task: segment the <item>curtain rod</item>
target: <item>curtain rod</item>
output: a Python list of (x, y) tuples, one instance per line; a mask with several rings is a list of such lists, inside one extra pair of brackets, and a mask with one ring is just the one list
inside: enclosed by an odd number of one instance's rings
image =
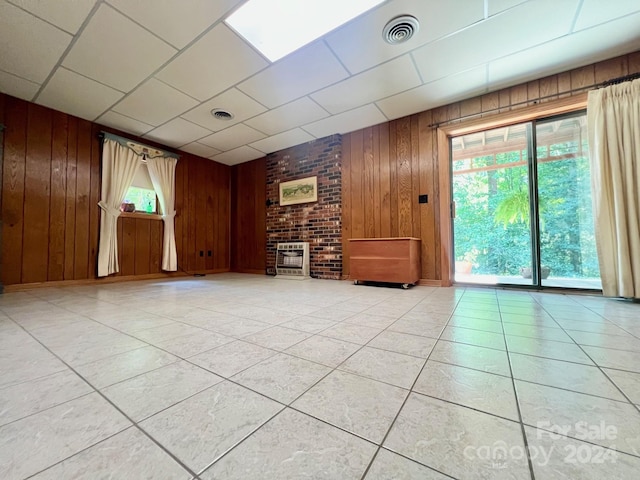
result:
[[(509, 105), (509, 107), (524, 105), (532, 103), (539, 103), (539, 101), (563, 95), (571, 94), (587, 90), (601, 88), (622, 83), (626, 81), (634, 80), (640, 78), (640, 72), (612, 79), (599, 83), (581, 87), (541, 97), (534, 100), (528, 100), (519, 102)], [(508, 107), (497, 107), (481, 112), (467, 115), (453, 119), (430, 124), (428, 127), (435, 128), (458, 121), (480, 116), (507, 108)]]
[[(180, 155), (175, 153), (147, 145), (140, 142), (104, 131), (99, 131), (98, 137), (104, 141), (106, 139), (114, 140), (122, 145), (131, 149), (139, 155), (144, 157), (148, 156), (153, 157), (161, 156), (179, 159)], [(158, 154), (153, 155), (154, 151)]]

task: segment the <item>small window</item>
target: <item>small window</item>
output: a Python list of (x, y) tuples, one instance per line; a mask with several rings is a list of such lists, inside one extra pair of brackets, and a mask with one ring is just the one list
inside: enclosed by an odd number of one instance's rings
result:
[(131, 203), (135, 204), (135, 211), (150, 213), (157, 213), (156, 193), (153, 189), (149, 189), (131, 186), (129, 189), (126, 196), (125, 203)]
[(135, 204), (135, 212), (158, 213), (157, 202), (157, 197), (151, 181), (146, 163), (142, 163), (135, 176), (127, 192), (124, 203)]

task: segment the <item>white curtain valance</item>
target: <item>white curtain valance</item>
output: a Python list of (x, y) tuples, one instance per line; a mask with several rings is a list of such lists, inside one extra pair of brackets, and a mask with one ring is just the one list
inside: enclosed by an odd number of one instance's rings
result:
[(110, 140), (116, 142), (122, 146), (131, 150), (137, 155), (146, 159), (151, 158), (165, 157), (179, 159), (179, 155), (174, 153), (152, 147), (117, 135), (106, 132), (102, 132), (104, 140)]

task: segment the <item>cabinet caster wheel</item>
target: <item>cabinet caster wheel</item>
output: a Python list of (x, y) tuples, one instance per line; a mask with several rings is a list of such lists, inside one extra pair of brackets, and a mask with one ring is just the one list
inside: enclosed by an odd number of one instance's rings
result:
[(404, 284), (402, 284), (401, 287), (402, 289), (406, 290), (408, 289), (410, 285), (406, 283)]
[(359, 284), (358, 280), (354, 280), (353, 283), (355, 285), (359, 285)]

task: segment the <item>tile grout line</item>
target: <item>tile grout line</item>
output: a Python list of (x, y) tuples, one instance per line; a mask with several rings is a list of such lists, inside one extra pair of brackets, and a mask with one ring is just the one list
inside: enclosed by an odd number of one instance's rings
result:
[[(81, 379), (87, 383), (90, 387), (94, 389), (94, 392), (101, 396), (106, 402), (131, 423), (132, 428), (134, 426), (138, 429), (157, 446), (160, 448), (192, 476), (197, 478), (197, 475), (171, 452), (152, 437), (144, 430), (131, 418), (102, 393), (102, 391), (94, 387), (93, 384), (81, 375), (70, 365), (44, 344), (38, 339), (32, 335), (22, 327), (26, 333), (30, 335), (44, 348), (64, 364)], [(103, 439), (90, 445), (86, 448), (90, 448), (102, 442), (107, 439)], [(76, 452), (60, 461), (63, 461), (73, 457), (80, 452)], [(115, 435), (121, 433), (130, 427), (128, 427), (114, 434)], [(52, 467), (54, 465), (49, 465), (45, 470)]]
[[(365, 480), (367, 475), (390, 433), (397, 421), (409, 398), (414, 391), (414, 387), (428, 362), (439, 340), (439, 337), (432, 347), (420, 370), (416, 376), (409, 390), (409, 391), (393, 419), (390, 423), (384, 436), (378, 445), (374, 454), (362, 475), (360, 480)], [(417, 463), (437, 472), (443, 474), (445, 473), (420, 462)], [(442, 329), (440, 336), (448, 324), (453, 313), (449, 315), (449, 319)], [(456, 301), (456, 307), (459, 303), (464, 294), (464, 290), (463, 293)]]

